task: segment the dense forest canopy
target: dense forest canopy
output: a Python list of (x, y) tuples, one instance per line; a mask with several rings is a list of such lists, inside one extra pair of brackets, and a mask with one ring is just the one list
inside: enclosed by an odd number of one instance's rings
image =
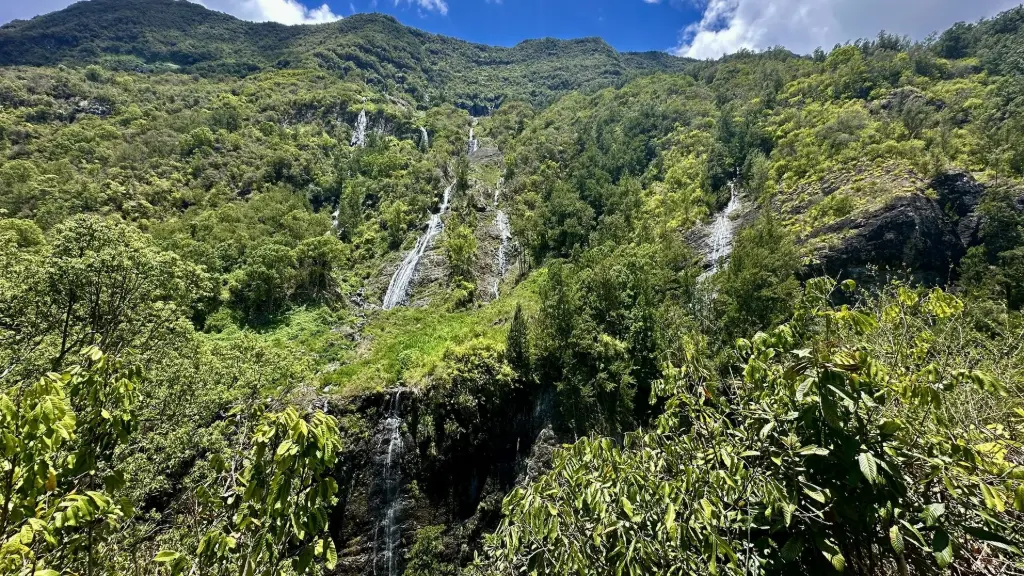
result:
[(212, 76), (245, 76), (268, 68), (313, 69), (328, 71), (334, 76), (370, 86), (377, 92), (403, 94), (424, 106), (449, 102), (483, 115), (508, 99), (526, 100), (536, 105), (550, 103), (555, 97), (574, 90), (607, 87), (651, 71), (681, 71), (690, 61), (657, 53), (618, 53), (598, 37), (565, 41), (550, 39), (525, 41), (512, 48), (486, 46), (422, 32), (399, 24), (393, 17), (377, 14), (360, 14), (329, 24), (298, 26), (245, 22), (183, 0), (89, 0), (55, 13), (4, 25), (0, 37), (0, 65), (40, 66), (98, 64), (121, 70), (174, 71)]
[(0, 26), (0, 574), (260, 574), (510, 575), (515, 574), (1014, 574), (1024, 571), (1024, 42), (1024, 7), (917, 42), (887, 33), (799, 56), (781, 48), (697, 62), (661, 54), (619, 53), (599, 39), (528, 41), (510, 49), (481, 46), (414, 30), (378, 14), (307, 27), (247, 23), (182, 0), (90, 0), (53, 14)]

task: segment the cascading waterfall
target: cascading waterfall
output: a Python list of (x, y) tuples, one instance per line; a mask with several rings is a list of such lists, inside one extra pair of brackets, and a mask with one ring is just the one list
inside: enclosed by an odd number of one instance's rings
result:
[(401, 541), (401, 528), (399, 522), (399, 515), (401, 511), (401, 461), (405, 448), (401, 429), (402, 425), (400, 406), (402, 390), (398, 389), (394, 393), (387, 415), (381, 424), (377, 436), (377, 456), (381, 472), (377, 487), (382, 512), (375, 528), (373, 551), (373, 575), (397, 576), (398, 572), (398, 548)]
[(496, 210), (496, 217), (495, 224), (499, 233), (500, 242), (495, 261), (498, 273), (494, 286), (492, 288), (492, 295), (495, 300), (499, 297), (499, 290), (500, 284), (508, 268), (507, 260), (509, 244), (512, 236), (509, 221), (507, 216), (503, 211), (499, 209), (499, 201), (503, 183), (503, 179), (499, 179), (494, 191), (493, 206)]
[(454, 182), (445, 189), (438, 213), (430, 215), (426, 232), (418, 239), (415, 246), (406, 256), (392, 277), (382, 305), (383, 309), (389, 310), (405, 302), (408, 295), (408, 289), (420, 260), (434, 239), (443, 229), (441, 218), (447, 212), (451, 192), (454, 186)]
[(731, 218), (732, 214), (742, 206), (741, 200), (735, 182), (731, 181), (729, 185), (731, 195), (730, 200), (724, 210), (720, 212), (712, 224), (707, 242), (708, 248), (708, 258), (711, 264), (710, 268), (701, 275), (699, 279), (702, 280), (716, 273), (719, 269), (722, 261), (728, 258), (732, 251), (734, 234), (734, 223)]
[(365, 147), (366, 137), (366, 133), (368, 121), (365, 109), (362, 109), (357, 119), (356, 125), (354, 129), (351, 141), (351, 145), (354, 147)]
[(478, 140), (474, 137), (475, 128), (471, 126), (470, 130), (468, 146), (468, 153), (471, 154), (475, 153), (478, 150), (479, 146)]
[(507, 270), (508, 266), (507, 260), (508, 246), (511, 239), (511, 233), (508, 216), (502, 210), (498, 210), (496, 217), (496, 225), (498, 229), (500, 237), (500, 242), (496, 257), (496, 262), (498, 273), (495, 283), (492, 290), (493, 297), (497, 299), (499, 295), (499, 286)]
[(427, 150), (429, 147), (429, 135), (425, 127), (419, 127), (421, 136), (420, 145), (423, 150)]

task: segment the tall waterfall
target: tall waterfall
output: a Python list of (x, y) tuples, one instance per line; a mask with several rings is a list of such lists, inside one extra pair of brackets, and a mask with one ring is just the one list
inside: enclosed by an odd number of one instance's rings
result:
[(420, 260), (434, 239), (443, 229), (441, 218), (447, 211), (454, 182), (445, 189), (438, 213), (431, 214), (426, 231), (417, 241), (415, 246), (405, 257), (391, 279), (382, 305), (383, 309), (389, 310), (405, 302), (408, 295), (408, 289)]
[(742, 203), (735, 182), (731, 181), (729, 185), (731, 195), (730, 200), (724, 210), (720, 212), (711, 226), (707, 244), (708, 251), (707, 253), (711, 266), (699, 279), (704, 279), (716, 273), (719, 269), (722, 261), (728, 258), (732, 251), (735, 225), (731, 218), (732, 214), (741, 207)]
[(425, 127), (421, 126), (419, 128), (421, 136), (420, 145), (423, 150), (429, 149), (429, 135)]
[(496, 225), (498, 229), (500, 237), (500, 242), (496, 257), (496, 263), (498, 274), (493, 287), (492, 292), (494, 299), (498, 298), (499, 294), (499, 286), (508, 268), (508, 248), (511, 237), (511, 233), (508, 216), (502, 210), (498, 210), (496, 217)]
[(387, 415), (380, 425), (376, 438), (377, 442), (377, 461), (380, 472), (376, 487), (382, 512), (377, 522), (374, 533), (373, 556), (373, 575), (397, 576), (399, 567), (398, 556), (401, 537), (400, 515), (401, 511), (401, 461), (405, 448), (401, 428), (402, 424), (400, 408), (402, 390), (398, 388), (393, 395)]
[(350, 144), (354, 147), (365, 147), (366, 139), (366, 133), (368, 121), (365, 108), (359, 113)]
[(471, 126), (470, 131), (468, 145), (468, 153), (471, 154), (475, 153), (478, 150), (479, 146), (478, 140), (474, 137), (475, 128)]

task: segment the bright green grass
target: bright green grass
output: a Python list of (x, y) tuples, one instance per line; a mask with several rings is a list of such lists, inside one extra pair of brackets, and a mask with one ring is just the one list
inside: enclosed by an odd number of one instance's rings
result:
[(544, 270), (538, 270), (495, 302), (470, 311), (452, 312), (432, 306), (424, 308), (398, 308), (373, 314), (362, 333), (362, 341), (357, 345), (348, 362), (325, 378), (340, 395), (352, 395), (385, 388), (399, 384), (416, 387), (424, 387), (447, 349), (478, 339), (503, 344), (517, 301), (528, 314), (535, 314), (539, 305), (538, 290)]

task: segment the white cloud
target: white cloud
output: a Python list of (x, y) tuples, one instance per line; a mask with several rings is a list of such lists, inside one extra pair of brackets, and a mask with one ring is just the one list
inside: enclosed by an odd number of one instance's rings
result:
[(448, 6), (445, 0), (394, 0), (394, 5), (398, 6), (403, 3), (417, 6), (421, 9), (430, 12), (436, 12), (446, 16), (448, 10)]
[(1019, 5), (1021, 0), (696, 0), (702, 11), (702, 19), (683, 30), (680, 44), (673, 52), (679, 55), (697, 58), (716, 58), (743, 48), (760, 49), (781, 45), (797, 53), (809, 53), (819, 46), (828, 50), (836, 44), (860, 38), (874, 38), (880, 30), (921, 39), (933, 32), (940, 31), (958, 21), (974, 21)]
[(340, 19), (340, 15), (335, 15), (326, 3), (314, 8), (309, 8), (296, 0), (192, 0), (210, 9), (227, 13), (244, 20), (260, 22), (267, 21), (278, 22), (284, 24), (310, 24), (330, 22)]
[[(297, 0), (191, 0), (208, 8), (230, 14), (241, 19), (260, 22), (271, 21), (287, 24), (307, 24), (328, 22), (340, 19), (340, 15), (335, 14), (326, 3), (317, 7), (309, 8)], [(28, 19), (38, 15), (62, 9), (73, 3), (73, 0), (41, 0), (33, 2), (18, 0), (0, 0), (0, 24), (15, 19)]]

